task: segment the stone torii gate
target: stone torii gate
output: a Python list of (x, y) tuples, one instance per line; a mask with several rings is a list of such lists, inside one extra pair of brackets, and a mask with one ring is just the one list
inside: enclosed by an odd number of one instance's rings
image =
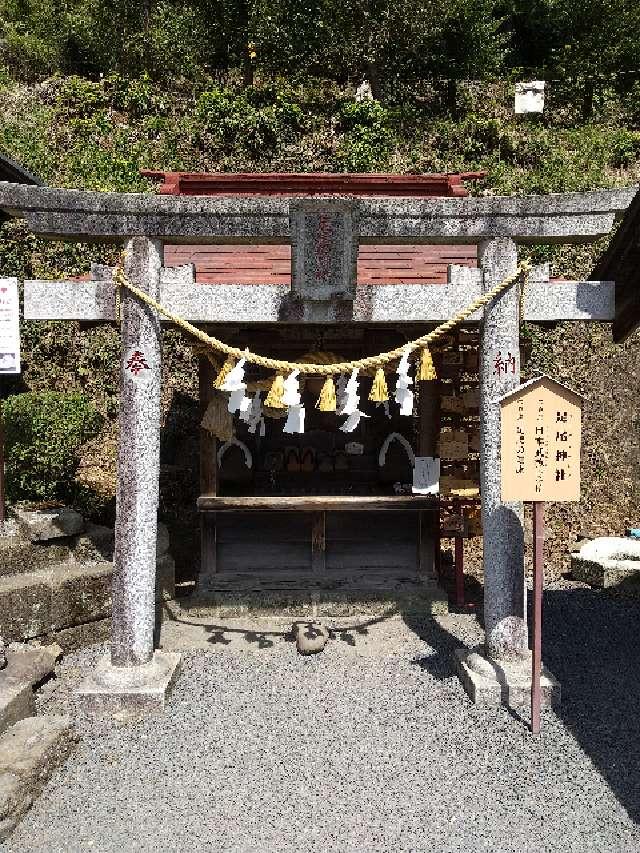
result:
[[(75, 191), (0, 183), (0, 210), (25, 219), (32, 233), (54, 239), (124, 242), (126, 250), (125, 272), (129, 280), (175, 313), (194, 323), (437, 323), (448, 318), (517, 269), (518, 244), (588, 242), (608, 234), (635, 194), (636, 188), (530, 197), (440, 198), (392, 198), (180, 197)], [(102, 661), (83, 690), (88, 705), (103, 710), (161, 707), (180, 658), (153, 649), (155, 555), (158, 496), (161, 380), (161, 318), (126, 291), (122, 295), (121, 392), (112, 642), (110, 657)], [(508, 673), (528, 656), (522, 504), (500, 502), (499, 399), (519, 384), (519, 289), (510, 288), (471, 320), (480, 323), (481, 498), (484, 548), (486, 663), (460, 672), (467, 688), (476, 699), (475, 676), (492, 670)], [(163, 269), (163, 242), (180, 243), (292, 243), (292, 291), (274, 284), (196, 286), (191, 268)], [(450, 266), (448, 285), (411, 285), (393, 284), (356, 286), (355, 265), (358, 243), (478, 243), (479, 270)], [(609, 321), (614, 317), (614, 283), (606, 281), (548, 282), (548, 268), (535, 267), (524, 295), (524, 319), (532, 321), (584, 320)], [(25, 319), (115, 321), (115, 294), (108, 270), (102, 279), (89, 281), (25, 281)], [(330, 221), (329, 283), (317, 284), (317, 214)], [(493, 371), (498, 354), (510, 353), (516, 359), (513, 373)], [(149, 369), (136, 375), (127, 368), (133, 351), (142, 351)], [(500, 701), (501, 690), (496, 680), (495, 701)]]

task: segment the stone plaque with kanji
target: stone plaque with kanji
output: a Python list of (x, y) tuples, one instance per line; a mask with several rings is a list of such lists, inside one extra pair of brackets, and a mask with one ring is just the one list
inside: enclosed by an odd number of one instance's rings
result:
[(337, 297), (344, 299), (355, 299), (357, 257), (358, 249), (357, 202), (344, 199), (319, 199), (293, 200), (290, 208), (292, 255), (292, 290), (305, 300), (325, 301)]
[(503, 501), (578, 501), (580, 497), (580, 457), (582, 398), (562, 384), (543, 376), (525, 383), (501, 399), (501, 496)]

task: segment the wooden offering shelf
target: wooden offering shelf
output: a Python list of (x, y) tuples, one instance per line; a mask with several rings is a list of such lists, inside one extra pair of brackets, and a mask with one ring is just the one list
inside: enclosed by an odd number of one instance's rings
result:
[(213, 495), (202, 495), (197, 502), (198, 510), (205, 513), (232, 512), (248, 510), (267, 511), (287, 511), (310, 512), (337, 511), (404, 510), (429, 510), (438, 511), (439, 503), (437, 496), (421, 495), (355, 496), (247, 496), (228, 497)]

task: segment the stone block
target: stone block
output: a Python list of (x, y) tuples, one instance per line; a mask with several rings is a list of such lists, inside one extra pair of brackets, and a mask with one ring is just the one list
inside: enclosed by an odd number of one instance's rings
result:
[(6, 676), (6, 670), (0, 673), (0, 734), (18, 721), (35, 714), (34, 696), (31, 682), (27, 680), (20, 682)]
[(612, 588), (636, 593), (640, 592), (640, 541), (630, 537), (598, 537), (582, 545), (578, 552), (571, 555), (571, 570), (574, 578), (597, 587)]
[(82, 561), (86, 560), (93, 561), (112, 561), (114, 548), (114, 530), (105, 526), (87, 523), (84, 533), (78, 538), (74, 546), (74, 553), (77, 560)]
[(78, 649), (108, 641), (111, 634), (111, 618), (107, 618), (100, 620), (89, 622), (59, 630), (52, 635), (53, 639), (62, 648), (63, 653), (67, 654)]
[[(492, 660), (485, 658), (479, 649), (458, 648), (454, 652), (455, 665), (466, 692), (474, 703), (495, 706), (503, 705), (513, 708), (529, 708), (531, 696), (531, 656), (520, 661), (509, 662)], [(543, 664), (541, 676), (541, 705), (546, 706), (554, 706), (560, 704), (561, 690), (559, 682)]]
[(41, 571), (25, 574), (0, 577), (0, 633), (7, 641), (33, 638), (48, 633), (51, 623), (51, 599), (48, 572)]
[(151, 661), (147, 664), (138, 666), (113, 666), (109, 655), (102, 658), (94, 671), (77, 691), (79, 707), (85, 713), (91, 715), (115, 715), (122, 720), (135, 719), (164, 710), (169, 692), (179, 669), (180, 655), (156, 650)]
[(19, 525), (32, 542), (44, 542), (79, 535), (84, 529), (84, 519), (78, 512), (68, 507), (62, 507), (54, 509), (27, 509), (23, 507), (19, 507), (14, 510)]
[(0, 537), (0, 576), (34, 571), (34, 558), (38, 552), (37, 556), (46, 558), (46, 549), (37, 548), (29, 541), (20, 536)]
[(304, 656), (318, 653), (323, 651), (329, 638), (329, 631), (325, 626), (316, 621), (308, 621), (310, 622), (296, 623), (293, 626), (292, 632), (296, 640), (297, 651)]
[(51, 597), (50, 614), (50, 631), (56, 631), (69, 626), (105, 618), (111, 614), (111, 581), (114, 567), (109, 563), (100, 563), (87, 566), (70, 564), (59, 566), (50, 578)]
[(15, 643), (7, 648), (7, 666), (0, 674), (0, 685), (5, 678), (14, 682), (27, 683), (33, 685), (37, 684), (54, 670), (56, 662), (62, 654), (62, 648), (55, 643), (45, 646), (32, 646)]
[(71, 721), (68, 717), (40, 716), (26, 718), (14, 724), (0, 738), (0, 772), (10, 772), (24, 778), (32, 788), (44, 783), (55, 768), (66, 758), (75, 742)]

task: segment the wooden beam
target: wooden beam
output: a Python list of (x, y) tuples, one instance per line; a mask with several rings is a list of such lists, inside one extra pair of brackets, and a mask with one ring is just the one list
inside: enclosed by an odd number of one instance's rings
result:
[(203, 495), (197, 501), (199, 512), (224, 512), (244, 510), (261, 511), (274, 511), (293, 510), (301, 512), (340, 511), (404, 510), (416, 510), (420, 509), (437, 511), (438, 505), (437, 497), (417, 495), (383, 496), (251, 496), (226, 497)]

